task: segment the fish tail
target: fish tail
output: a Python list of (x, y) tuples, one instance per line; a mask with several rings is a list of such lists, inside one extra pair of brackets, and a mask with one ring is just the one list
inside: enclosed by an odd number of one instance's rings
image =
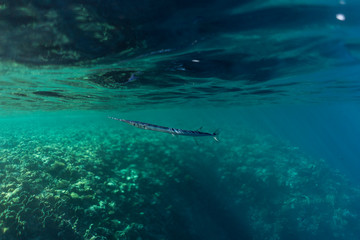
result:
[(220, 133), (220, 130), (218, 129), (213, 133), (213, 137), (215, 141), (219, 142), (219, 138), (218, 137)]

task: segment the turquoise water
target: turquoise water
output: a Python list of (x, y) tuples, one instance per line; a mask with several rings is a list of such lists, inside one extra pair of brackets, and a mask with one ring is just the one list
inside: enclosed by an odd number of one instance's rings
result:
[[(213, 240), (254, 239), (360, 239), (359, 144), (360, 140), (359, 81), (358, 3), (349, 1), (218, 1), (214, 0), (202, 1), (115, 1), (26, 0), (0, 2), (0, 177), (0, 240), (33, 240), (66, 239), (92, 240), (199, 239)], [(219, 143), (211, 137), (174, 136), (170, 134), (141, 129), (109, 118), (109, 116), (174, 128), (212, 133), (219, 131)]]

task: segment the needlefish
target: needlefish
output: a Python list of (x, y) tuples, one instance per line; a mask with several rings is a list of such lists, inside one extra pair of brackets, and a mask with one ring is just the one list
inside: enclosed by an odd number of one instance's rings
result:
[(198, 130), (192, 131), (194, 130), (189, 130), (179, 129), (161, 126), (156, 125), (142, 122), (138, 121), (134, 121), (122, 119), (120, 119), (113, 117), (108, 117), (108, 118), (119, 121), (129, 124), (138, 128), (155, 131), (167, 133), (174, 135), (172, 136), (179, 135), (189, 136), (196, 137), (213, 137), (216, 141), (220, 141), (218, 139), (219, 132), (218, 130), (213, 133), (202, 132)]

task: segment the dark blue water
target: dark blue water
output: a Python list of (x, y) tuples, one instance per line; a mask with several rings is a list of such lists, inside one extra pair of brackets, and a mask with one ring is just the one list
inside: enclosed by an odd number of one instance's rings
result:
[[(204, 239), (208, 240), (257, 239), (360, 239), (360, 180), (359, 173), (360, 143), (359, 24), (359, 4), (354, 1), (289, 1), (285, 0), (263, 1), (202, 0), (194, 1), (63, 0), (45, 1), (32, 0), (12, 1), (4, 0), (0, 4), (0, 240), (82, 239), (86, 240), (151, 239)], [(142, 129), (108, 118), (109, 116), (169, 127), (173, 134)], [(173, 129), (199, 131), (211, 134), (219, 132), (219, 143), (212, 137), (177, 136)]]

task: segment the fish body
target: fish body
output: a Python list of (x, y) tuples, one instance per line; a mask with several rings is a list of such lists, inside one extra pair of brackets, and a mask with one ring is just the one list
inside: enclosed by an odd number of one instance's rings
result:
[(138, 121), (134, 121), (122, 119), (115, 118), (113, 117), (108, 117), (111, 119), (127, 123), (138, 128), (155, 131), (167, 133), (174, 135), (180, 135), (196, 137), (200, 137), (205, 136), (212, 137), (217, 141), (219, 141), (217, 137), (219, 133), (218, 131), (213, 132), (215, 133), (210, 133), (198, 131), (179, 129), (173, 128), (156, 125), (142, 122)]

